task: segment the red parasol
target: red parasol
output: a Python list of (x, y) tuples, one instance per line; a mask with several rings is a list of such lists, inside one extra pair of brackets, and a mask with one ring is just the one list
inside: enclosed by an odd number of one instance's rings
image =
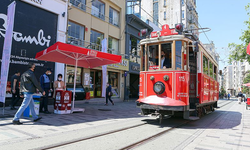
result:
[(245, 84), (242, 85), (245, 86), (250, 87), (250, 83), (247, 83)]
[[(78, 66), (86, 68), (92, 68), (105, 65), (111, 64), (120, 63), (122, 59), (120, 55), (116, 55), (108, 53), (106, 53), (94, 50), (76, 46), (59, 42), (56, 42), (55, 44), (44, 50), (37, 53), (35, 58), (38, 60), (57, 62), (72, 65), (76, 66), (75, 67), (75, 76), (76, 78), (77, 69)], [(72, 113), (74, 110), (75, 90), (76, 83), (76, 79), (75, 77), (74, 80), (73, 100), (72, 109)]]
[(246, 50), (247, 54), (250, 55), (250, 43), (249, 43)]

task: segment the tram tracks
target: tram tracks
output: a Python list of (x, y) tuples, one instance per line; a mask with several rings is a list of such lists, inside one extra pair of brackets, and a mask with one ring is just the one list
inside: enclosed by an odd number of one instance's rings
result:
[[(138, 141), (132, 144), (122, 148), (119, 150), (130, 150), (140, 146), (141, 145), (145, 144), (157, 138), (158, 138), (163, 135), (169, 132), (170, 131), (180, 127), (186, 125), (190, 122), (192, 121), (190, 120), (188, 121), (187, 121), (181, 124), (175, 126), (169, 129), (167, 129), (150, 137), (144, 139), (140, 141)], [(229, 102), (222, 103), (224, 104), (219, 106), (221, 107), (217, 108), (219, 109), (233, 102), (234, 101), (231, 101)], [(215, 121), (218, 118), (220, 117), (216, 117)]]
[[(151, 124), (153, 124), (157, 122), (156, 120), (148, 122), (147, 122), (119, 129), (113, 130), (98, 134), (85, 137), (64, 142), (60, 143), (58, 143), (41, 148), (38, 149), (52, 149), (63, 148), (64, 146), (68, 146), (74, 144), (78, 144), (81, 142), (87, 141), (89, 140), (107, 136), (110, 135), (119, 133), (123, 131), (127, 131), (131, 129), (139, 128), (146, 125)], [(179, 128), (183, 126), (188, 124), (192, 120), (187, 120), (189, 121), (182, 122), (167, 128), (162, 131), (159, 131), (158, 133), (148, 136), (144, 136), (147, 138), (141, 139), (131, 144), (128, 144), (128, 145), (121, 148), (119, 149), (124, 150), (126, 150), (133, 149), (140, 146), (150, 142), (151, 141), (177, 128)], [(233, 102), (234, 101), (229, 101), (231, 102), (226, 102), (218, 105), (221, 107), (217, 109), (219, 109)]]

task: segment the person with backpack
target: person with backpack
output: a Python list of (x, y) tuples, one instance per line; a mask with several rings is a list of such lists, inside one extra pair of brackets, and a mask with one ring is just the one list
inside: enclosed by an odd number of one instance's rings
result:
[(112, 104), (113, 106), (114, 104), (114, 103), (111, 99), (112, 94), (113, 96), (112, 92), (112, 88), (110, 84), (111, 83), (107, 83), (106, 94), (106, 104), (105, 104), (107, 107), (108, 103), (108, 99)]

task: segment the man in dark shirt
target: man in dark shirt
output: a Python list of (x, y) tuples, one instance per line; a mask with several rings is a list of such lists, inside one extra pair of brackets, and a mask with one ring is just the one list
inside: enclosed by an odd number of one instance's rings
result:
[(20, 98), (19, 81), (20, 83), (20, 71), (16, 71), (15, 73), (11, 78), (11, 84), (12, 98), (11, 107), (10, 109), (12, 110), (16, 110), (15, 106), (19, 100)]
[(170, 59), (166, 58), (165, 52), (162, 50), (161, 53), (161, 69), (171, 68), (171, 63)]
[(19, 120), (25, 109), (29, 106), (33, 119), (34, 123), (35, 122), (41, 119), (43, 117), (38, 117), (36, 114), (34, 107), (34, 105), (33, 94), (37, 92), (37, 88), (44, 96), (46, 94), (40, 86), (36, 78), (34, 73), (35, 69), (35, 65), (34, 63), (30, 63), (29, 66), (29, 70), (28, 70), (21, 75), (20, 92), (22, 92), (24, 94), (24, 98), (22, 103), (15, 115), (13, 119), (13, 123), (14, 125), (18, 125), (22, 124)]
[(106, 95), (106, 104), (104, 105), (108, 105), (108, 99), (112, 104), (113, 106), (114, 104), (114, 103), (111, 99), (112, 94), (111, 96), (112, 90), (112, 88), (110, 84), (108, 83), (107, 82)]
[(51, 68), (47, 68), (46, 72), (40, 77), (40, 83), (42, 88), (45, 92), (45, 96), (44, 96), (42, 101), (41, 104), (40, 108), (40, 112), (43, 112), (47, 114), (51, 114), (50, 113), (48, 110), (48, 95), (51, 90), (52, 93), (51, 83), (50, 78), (49, 78), (51, 74), (52, 71)]

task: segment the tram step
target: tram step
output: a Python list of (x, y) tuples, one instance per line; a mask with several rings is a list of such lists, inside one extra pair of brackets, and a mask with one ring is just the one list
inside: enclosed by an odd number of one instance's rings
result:
[(189, 109), (189, 111), (196, 111), (196, 109)]
[(201, 118), (194, 116), (189, 116), (188, 120), (197, 120)]

